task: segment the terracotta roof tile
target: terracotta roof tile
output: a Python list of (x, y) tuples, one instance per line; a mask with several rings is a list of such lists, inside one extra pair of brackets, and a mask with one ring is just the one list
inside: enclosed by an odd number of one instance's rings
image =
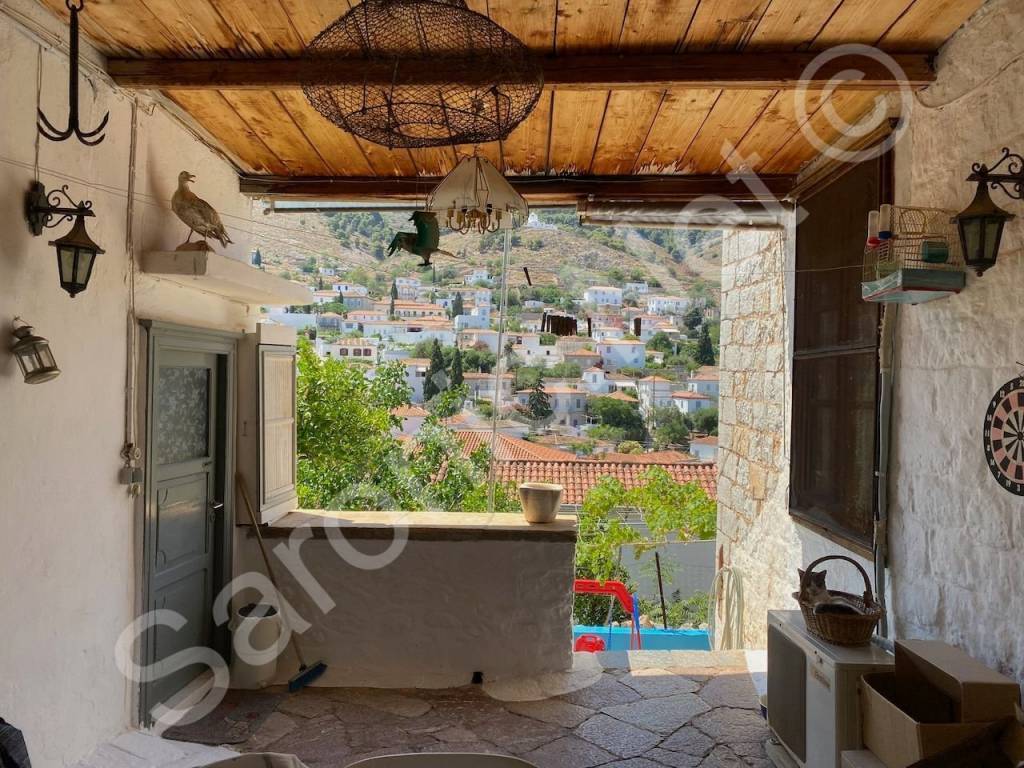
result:
[(590, 396), (600, 398), (606, 398), (614, 400), (618, 400), (635, 404), (638, 402), (637, 398), (624, 392), (618, 391), (608, 394), (595, 394)]
[(498, 481), (516, 484), (524, 482), (548, 482), (560, 484), (564, 487), (563, 504), (581, 504), (588, 490), (604, 477), (612, 477), (619, 480), (627, 488), (637, 487), (642, 483), (646, 472), (653, 466), (661, 467), (677, 482), (683, 483), (696, 482), (714, 499), (717, 495), (717, 468), (713, 462), (676, 463), (672, 464), (652, 464), (578, 460), (574, 461), (543, 461), (514, 460), (495, 462)]
[(425, 409), (419, 406), (407, 405), (395, 408), (391, 410), (391, 414), (400, 418), (404, 418), (427, 417), (430, 413)]
[(611, 462), (643, 464), (667, 464), (690, 463), (694, 462), (694, 457), (684, 452), (668, 450), (635, 454), (609, 452), (602, 455), (596, 460)]
[[(577, 461), (577, 456), (573, 453), (552, 448), (502, 434), (498, 434), (495, 452), (495, 456), (499, 461), (514, 460), (523, 460), (547, 462), (554, 462)], [(477, 430), (473, 431), (456, 431), (455, 436), (463, 445), (464, 455), (468, 456), (481, 446), (490, 447), (491, 435), (490, 430)]]
[(705, 395), (695, 392), (683, 390), (679, 391), (676, 391), (671, 394), (672, 398), (677, 399), (713, 401), (714, 397), (710, 395)]
[(690, 440), (691, 444), (695, 443), (700, 445), (717, 446), (718, 444), (718, 436), (705, 436), (707, 437), (693, 438)]

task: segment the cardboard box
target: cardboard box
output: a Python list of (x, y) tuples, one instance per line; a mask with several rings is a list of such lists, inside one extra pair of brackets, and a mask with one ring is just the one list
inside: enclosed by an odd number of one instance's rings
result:
[(1020, 689), (1017, 682), (1002, 675), (974, 659), (958, 648), (941, 642), (916, 640), (897, 643), (895, 651), (895, 673), (902, 686), (913, 687), (924, 684), (937, 689), (953, 702), (953, 720), (962, 723), (990, 722), (1014, 716), (1020, 697)]
[(930, 641), (897, 642), (894, 672), (866, 674), (861, 680), (860, 697), (864, 745), (889, 768), (907, 768), (922, 759), (939, 753), (984, 731), (992, 722), (1012, 718), (1019, 698), (1019, 688), (1015, 682), (988, 669), (954, 647)]

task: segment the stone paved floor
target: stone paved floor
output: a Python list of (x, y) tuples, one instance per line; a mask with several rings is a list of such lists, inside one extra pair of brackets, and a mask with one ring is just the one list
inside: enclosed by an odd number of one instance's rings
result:
[(343, 768), (365, 757), (409, 752), (480, 752), (518, 755), (542, 768), (749, 768), (770, 768), (762, 747), (768, 732), (759, 712), (754, 688), (742, 653), (652, 652), (599, 654), (603, 669), (595, 683), (577, 691), (534, 702), (503, 702), (491, 697), (479, 686), (433, 691), (311, 688), (284, 699), (242, 750), (295, 754), (312, 768)]

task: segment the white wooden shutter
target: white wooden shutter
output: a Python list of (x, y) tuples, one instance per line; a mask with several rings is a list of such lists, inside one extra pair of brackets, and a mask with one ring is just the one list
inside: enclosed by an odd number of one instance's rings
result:
[(296, 474), (296, 353), (294, 348), (281, 346), (261, 345), (259, 349), (260, 505), (262, 522), (269, 522), (293, 510), (297, 503)]

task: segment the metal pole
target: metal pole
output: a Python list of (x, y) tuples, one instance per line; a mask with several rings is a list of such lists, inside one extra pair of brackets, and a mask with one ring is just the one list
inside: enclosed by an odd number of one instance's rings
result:
[(660, 599), (663, 616), (663, 628), (668, 630), (666, 601), (665, 600), (660, 557), (659, 553), (655, 550), (655, 560), (657, 575)]

